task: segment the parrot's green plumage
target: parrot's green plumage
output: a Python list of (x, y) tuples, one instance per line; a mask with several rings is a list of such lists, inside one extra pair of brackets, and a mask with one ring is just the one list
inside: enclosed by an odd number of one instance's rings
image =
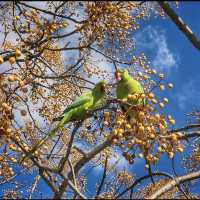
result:
[[(127, 102), (133, 105), (144, 105), (145, 103), (145, 99), (138, 98), (134, 100), (132, 100), (128, 99), (128, 95), (137, 94), (138, 94), (139, 97), (142, 94), (144, 94), (144, 91), (142, 85), (136, 80), (135, 80), (129, 75), (128, 70), (124, 69), (118, 69), (116, 73), (116, 77), (118, 81), (116, 90), (116, 94), (118, 99), (127, 99)], [(125, 111), (127, 111), (129, 107), (130, 106), (123, 105), (122, 108)]]
[(39, 143), (34, 146), (32, 150), (28, 153), (28, 155), (23, 158), (23, 160), (30, 155), (34, 153), (37, 149), (43, 145), (48, 138), (54, 136), (57, 131), (61, 128), (68, 122), (74, 120), (80, 120), (84, 118), (86, 114), (86, 112), (90, 109), (94, 109), (100, 106), (104, 103), (104, 99), (106, 95), (105, 88), (105, 81), (99, 81), (92, 90), (86, 93), (85, 93), (76, 99), (74, 103), (73, 103), (65, 109), (61, 117), (59, 117), (60, 121), (56, 127), (46, 135), (45, 136)]

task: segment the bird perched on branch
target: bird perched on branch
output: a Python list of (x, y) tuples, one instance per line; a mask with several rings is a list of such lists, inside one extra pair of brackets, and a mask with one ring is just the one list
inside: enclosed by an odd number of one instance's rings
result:
[[(115, 74), (116, 78), (118, 82), (117, 83), (116, 94), (118, 99), (125, 100), (130, 104), (138, 106), (141, 105), (145, 105), (146, 102), (144, 96), (144, 91), (142, 85), (136, 80), (131, 77), (127, 69), (118, 69)], [(134, 112), (130, 110), (129, 112), (130, 106), (125, 104), (124, 104), (120, 106), (124, 112), (128, 111), (128, 116), (133, 116)]]
[(26, 158), (30, 156), (47, 141), (49, 137), (53, 137), (59, 129), (60, 130), (67, 123), (70, 121), (75, 120), (81, 120), (85, 118), (88, 110), (91, 110), (103, 105), (106, 94), (106, 83), (105, 81), (101, 81), (96, 84), (92, 90), (86, 93), (85, 93), (76, 99), (72, 104), (67, 107), (59, 118), (60, 120), (56, 127), (44, 136), (44, 138), (39, 141), (32, 149), (32, 150), (28, 152), (28, 155), (23, 158), (21, 162)]

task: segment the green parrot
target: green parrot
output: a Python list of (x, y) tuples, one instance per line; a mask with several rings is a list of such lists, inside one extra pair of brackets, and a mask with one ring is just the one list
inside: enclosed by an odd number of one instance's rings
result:
[(93, 109), (98, 108), (98, 107), (103, 105), (106, 94), (105, 87), (106, 82), (104, 81), (99, 81), (92, 90), (86, 93), (85, 93), (79, 97), (70, 105), (65, 109), (62, 115), (57, 119), (60, 119), (60, 121), (56, 127), (51, 131), (45, 135), (45, 137), (38, 142), (28, 154), (29, 155), (25, 156), (21, 162), (30, 155), (32, 154), (45, 143), (48, 138), (54, 136), (57, 131), (61, 128), (68, 122), (74, 120), (80, 120), (85, 118), (86, 113), (89, 109)]
[[(128, 70), (124, 69), (118, 69), (116, 72), (116, 78), (118, 82), (117, 85), (116, 92), (117, 98), (123, 100), (123, 99), (127, 99), (127, 102), (133, 105), (145, 105), (146, 103), (145, 99), (139, 98), (144, 92), (142, 85), (137, 81), (135, 80), (129, 75)], [(138, 98), (134, 99), (129, 99), (128, 96), (133, 94), (137, 94), (138, 96)], [(124, 112), (128, 110), (130, 106), (126, 105), (122, 105), (121, 107)], [(129, 111), (128, 114), (129, 117), (133, 116), (133, 112)]]

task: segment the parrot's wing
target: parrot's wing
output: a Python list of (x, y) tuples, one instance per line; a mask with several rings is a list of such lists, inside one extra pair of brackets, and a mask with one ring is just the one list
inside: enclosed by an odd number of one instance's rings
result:
[(81, 96), (70, 105), (63, 111), (62, 115), (63, 115), (67, 112), (74, 108), (76, 108), (85, 104), (86, 103), (90, 102), (91, 101), (93, 97), (91, 93), (87, 93)]
[(89, 92), (87, 93), (86, 93), (79, 97), (70, 105), (64, 110), (60, 116), (53, 119), (53, 121), (61, 121), (66, 113), (70, 111), (71, 109), (76, 108), (85, 104), (86, 103), (87, 103), (92, 100), (92, 94), (93, 93)]

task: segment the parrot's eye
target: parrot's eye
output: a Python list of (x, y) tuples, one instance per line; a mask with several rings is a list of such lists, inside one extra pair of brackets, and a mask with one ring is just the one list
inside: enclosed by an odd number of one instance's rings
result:
[(100, 86), (102, 87), (100, 88), (103, 93), (105, 90), (105, 85), (104, 84)]

